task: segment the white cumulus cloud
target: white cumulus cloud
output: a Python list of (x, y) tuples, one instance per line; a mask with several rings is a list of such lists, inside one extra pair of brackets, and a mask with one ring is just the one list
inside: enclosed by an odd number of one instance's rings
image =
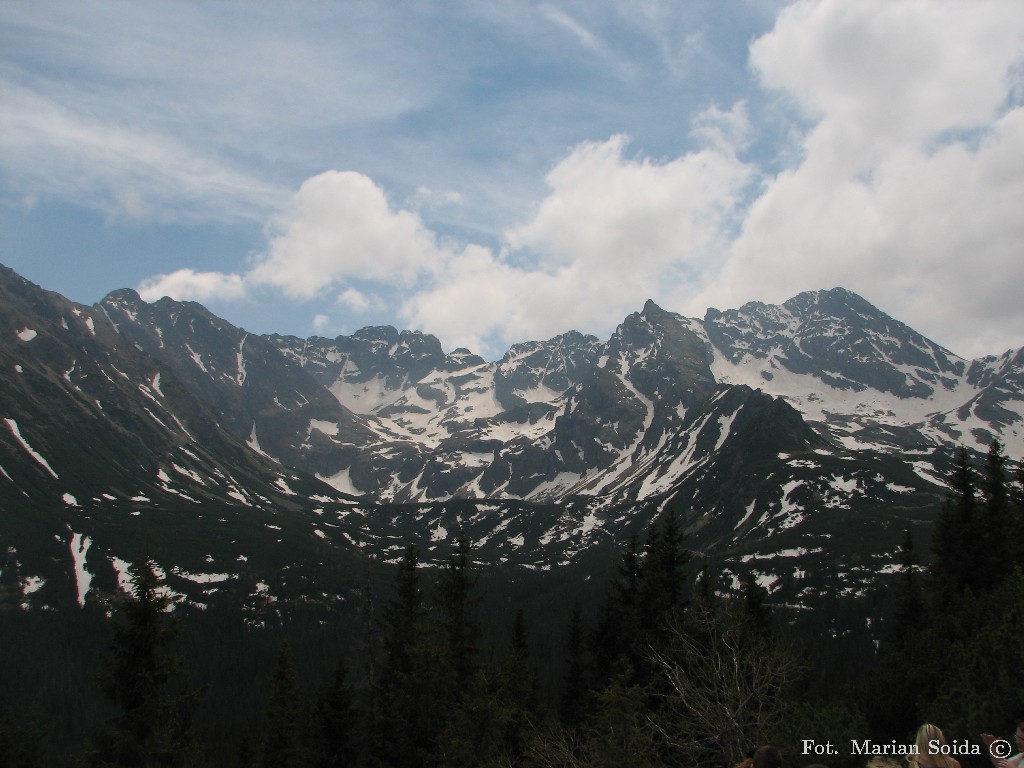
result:
[(750, 67), (760, 91), (725, 107), (713, 102), (693, 115), (689, 136), (695, 148), (657, 159), (631, 147), (626, 134), (578, 142), (546, 173), (546, 192), (491, 244), (445, 239), (424, 222), (432, 211), (476, 204), (441, 181), (416, 179), (403, 207), (395, 206), (375, 179), (353, 171), (328, 171), (308, 178), (268, 226), (266, 248), (236, 275), (182, 270), (146, 281), (143, 295), (236, 298), (271, 288), (296, 301), (333, 303), (333, 310), (395, 322), (440, 336), (446, 347), (465, 346), (484, 354), (500, 354), (511, 343), (574, 329), (603, 333), (650, 297), (672, 310), (701, 316), (707, 306), (733, 307), (750, 300), (782, 301), (803, 290), (846, 286), (960, 354), (974, 355), (1019, 345), (1024, 337), (1024, 306), (1014, 292), (1024, 281), (1024, 218), (1018, 213), (1024, 194), (1024, 20), (1015, 0), (904, 2), (892, 0), (799, 0), (781, 10), (773, 29), (750, 44)]
[(508, 249), (500, 253), (478, 246), (445, 257), (443, 274), (403, 303), (404, 314), (412, 324), (477, 350), (487, 336), (508, 344), (528, 338), (544, 338), (574, 328), (600, 328), (642, 305), (647, 297), (665, 298), (674, 282), (693, 279), (723, 256), (734, 211), (752, 170), (730, 154), (707, 149), (665, 162), (625, 155), (627, 137), (615, 136), (606, 141), (582, 143), (547, 174), (549, 191), (530, 220), (506, 233)]
[(354, 280), (409, 286), (423, 273), (439, 269), (444, 257), (433, 236), (414, 212), (392, 209), (380, 187), (365, 175), (354, 172), (327, 171), (304, 181), (286, 209), (271, 220), (267, 250), (254, 256), (249, 271), (238, 273), (198, 272), (187, 268), (145, 280), (139, 288), (144, 298), (169, 295), (175, 298), (205, 300), (212, 298), (231, 300), (241, 298), (254, 288), (273, 287), (295, 300), (310, 300), (337, 288), (337, 301), (355, 311), (365, 311), (372, 303), (364, 293), (348, 284)]
[(678, 262), (700, 263), (714, 248), (749, 176), (750, 169), (729, 155), (710, 150), (687, 154), (667, 162), (624, 157), (627, 138), (621, 135), (604, 142), (582, 143), (546, 176), (550, 191), (532, 220), (507, 234), (512, 249), (527, 249), (546, 254), (560, 263), (586, 262), (590, 266), (609, 268), (629, 266), (630, 270), (659, 269)]
[(1003, 2), (956, 3), (824, 2), (798, 2), (782, 12), (774, 30), (751, 45), (751, 61), (763, 83), (800, 108), (811, 123), (801, 137), (798, 162), (768, 180), (747, 213), (726, 265), (687, 306), (694, 312), (707, 305), (726, 307), (755, 298), (778, 302), (802, 290), (842, 285), (856, 291), (961, 354), (974, 355), (1019, 345), (1024, 333), (1024, 306), (1010, 297), (1008, 286), (1024, 283), (1024, 267), (1018, 248), (1024, 230), (1018, 202), (1024, 198), (1024, 112), (1012, 105), (1013, 73), (1024, 55), (1024, 16)]
[(241, 275), (216, 272), (198, 272), (189, 268), (183, 268), (169, 274), (158, 275), (147, 279), (139, 285), (138, 292), (145, 301), (155, 301), (165, 296), (180, 300), (192, 300), (203, 302), (216, 299), (227, 300), (237, 300), (247, 297), (247, 287)]
[(371, 308), (374, 304), (373, 298), (354, 288), (347, 288), (337, 296), (336, 302), (354, 312), (359, 313), (365, 312)]
[(247, 275), (248, 281), (280, 287), (291, 298), (309, 299), (349, 279), (392, 281), (411, 284), (421, 272), (437, 269), (440, 253), (434, 237), (415, 213), (391, 208), (382, 190), (370, 178), (355, 172), (328, 171), (305, 181), (294, 198), (290, 210), (277, 218), (267, 252)]

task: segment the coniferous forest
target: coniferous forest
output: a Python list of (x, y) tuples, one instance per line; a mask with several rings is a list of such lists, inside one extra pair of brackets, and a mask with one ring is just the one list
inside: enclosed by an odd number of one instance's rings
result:
[[(615, 552), (607, 580), (580, 585), (572, 601), (545, 599), (540, 580), (560, 578), (553, 570), (514, 591), (478, 562), (462, 536), (439, 566), (424, 566), (416, 542), (408, 542), (399, 563), (368, 560), (358, 610), (332, 618), (295, 609), (268, 622), (209, 614), (172, 605), (151, 560), (133, 574), (134, 595), (122, 598), (110, 617), (88, 607), (72, 617), (54, 612), (17, 613), (0, 618), (7, 687), (0, 712), (0, 766), (262, 766), (267, 768), (525, 766), (532, 768), (734, 766), (759, 744), (778, 745), (788, 767), (824, 762), (833, 767), (867, 765), (868, 757), (851, 753), (851, 741), (907, 744), (921, 722), (938, 723), (951, 742), (980, 745), (979, 733), (1009, 733), (1024, 716), (1024, 473), (1010, 474), (1001, 446), (995, 442), (983, 466), (973, 466), (967, 450), (960, 451), (947, 498), (927, 541), (915, 541), (909, 528), (902, 546), (898, 588), (876, 605), (884, 636), (877, 644), (842, 646), (805, 616), (799, 623), (751, 577), (725, 584), (713, 561), (690, 553), (679, 516), (671, 508), (647, 531), (638, 531)], [(837, 755), (804, 754), (807, 739), (835, 745)], [(957, 756), (963, 766), (989, 766), (988, 754)]]

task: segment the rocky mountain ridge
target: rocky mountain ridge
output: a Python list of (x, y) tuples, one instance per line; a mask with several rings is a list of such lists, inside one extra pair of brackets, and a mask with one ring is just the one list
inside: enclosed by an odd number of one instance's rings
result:
[(684, 519), (692, 548), (724, 562), (724, 577), (752, 569), (777, 598), (798, 603), (834, 588), (859, 592), (891, 568), (904, 526), (927, 526), (941, 502), (951, 450), (958, 442), (980, 450), (995, 436), (1018, 458), (1024, 450), (1024, 350), (975, 361), (962, 360), (842, 288), (802, 294), (779, 306), (754, 303), (694, 320), (649, 303), (625, 319), (607, 341), (574, 332), (516, 345), (494, 363), (461, 349), (446, 353), (434, 336), (379, 326), (334, 339), (252, 335), (190, 302), (144, 302), (131, 290), (114, 291), (95, 307), (78, 306), (5, 270), (1, 274), (0, 385), (5, 393), (0, 434), (0, 501), (8, 550), (0, 571), (0, 589), (22, 606), (60, 594), (84, 601), (117, 591), (123, 568), (156, 539), (170, 570), (184, 573), (175, 586), (197, 604), (211, 604), (231, 586), (253, 606), (293, 595), (342, 597), (366, 545), (384, 559), (397, 557), (405, 541), (422, 541), (426, 561), (441, 555), (458, 530), (470, 537), (482, 562), (538, 570), (577, 565), (672, 508)]
[[(552, 500), (607, 490), (670, 435), (683, 430), (687, 413), (707, 402), (718, 386), (744, 385), (788, 402), (836, 448), (896, 453), (962, 442), (980, 447), (999, 437), (1014, 455), (1024, 450), (1022, 350), (976, 361), (962, 360), (843, 288), (802, 294), (779, 306), (752, 303), (726, 312), (710, 309), (703, 320), (684, 318), (650, 303), (625, 319), (606, 343), (572, 331), (546, 341), (518, 344), (493, 364), (463, 349), (445, 353), (436, 337), (387, 327), (369, 328), (338, 338), (253, 337), (208, 315), (201, 307), (164, 300), (148, 306), (129, 291), (111, 294), (99, 306), (108, 318), (147, 353), (165, 362), (226, 416), (225, 426), (282, 462), (314, 473), (340, 491), (390, 502), (427, 502), (456, 497)], [(175, 337), (187, 316), (189, 341), (164, 342)], [(197, 317), (206, 331), (196, 333)]]

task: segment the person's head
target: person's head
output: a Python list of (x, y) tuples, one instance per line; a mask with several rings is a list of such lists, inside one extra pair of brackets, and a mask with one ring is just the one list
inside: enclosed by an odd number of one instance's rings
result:
[(781, 768), (782, 764), (782, 759), (781, 752), (774, 746), (767, 745), (759, 748), (755, 751), (753, 758), (753, 768)]
[(1021, 721), (1018, 725), (1015, 734), (1015, 739), (1016, 745), (1019, 751), (1024, 752), (1024, 721)]
[(933, 757), (936, 765), (943, 766), (949, 766), (957, 764), (948, 755), (942, 754), (934, 755), (931, 746), (933, 742), (940, 747), (946, 746), (947, 742), (941, 729), (932, 724), (924, 724), (918, 729), (915, 741), (917, 752), (914, 762), (918, 756), (929, 755)]
[(933, 741), (937, 741), (939, 745), (945, 745), (946, 741), (943, 733), (937, 726), (925, 723), (919, 728), (915, 740), (917, 751), (921, 754), (927, 754), (929, 751), (929, 743)]

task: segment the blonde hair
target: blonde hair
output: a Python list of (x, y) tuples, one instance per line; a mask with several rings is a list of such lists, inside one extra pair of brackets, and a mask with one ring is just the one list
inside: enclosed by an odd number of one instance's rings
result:
[(949, 755), (941, 754), (932, 754), (929, 750), (930, 742), (935, 741), (941, 746), (946, 746), (947, 742), (941, 730), (937, 726), (925, 723), (918, 729), (915, 740), (917, 754), (909, 756), (908, 762), (911, 768), (917, 768), (925, 766), (931, 766), (935, 768), (959, 768), (960, 763)]

